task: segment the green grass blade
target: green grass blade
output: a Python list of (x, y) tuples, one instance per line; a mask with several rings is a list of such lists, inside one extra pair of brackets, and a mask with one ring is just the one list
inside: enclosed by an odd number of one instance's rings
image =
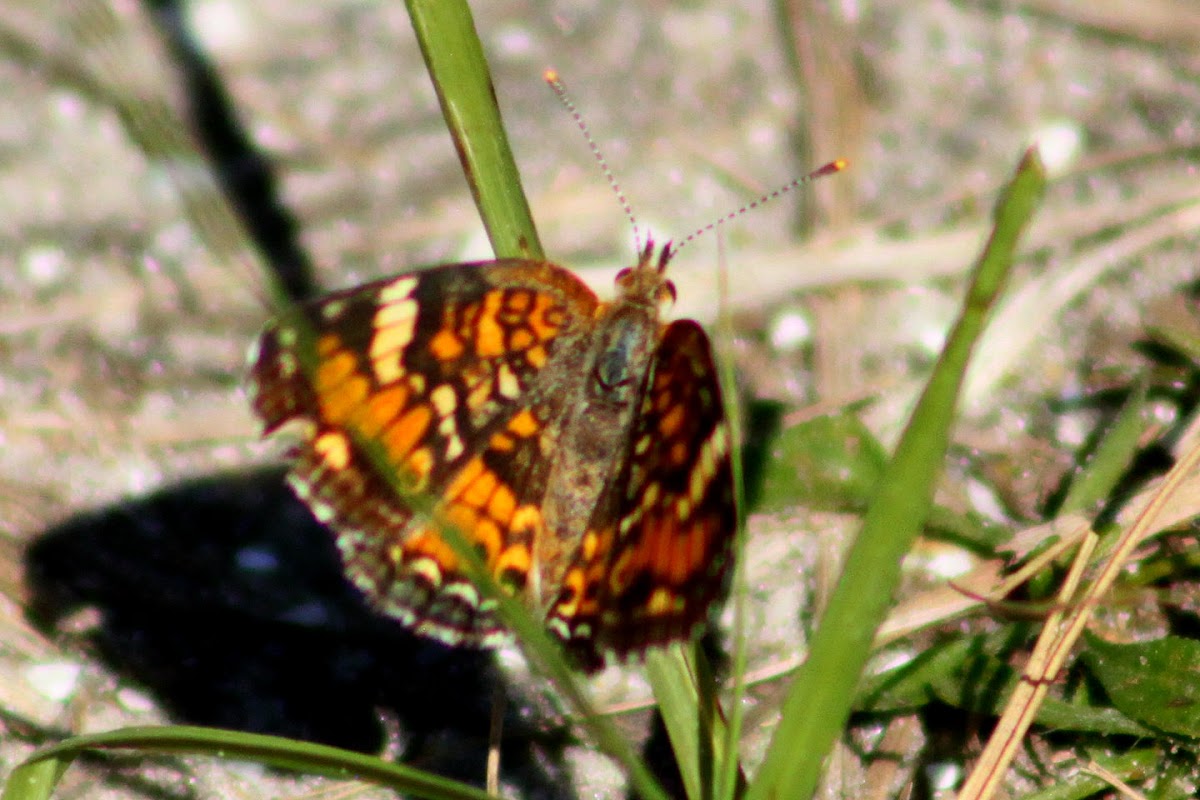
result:
[(504, 127), (486, 62), (469, 7), (464, 0), (407, 0), (408, 11), (466, 177), (497, 257), (524, 257), (540, 259), (544, 257)]
[(1074, 477), (1065, 498), (1058, 510), (1059, 514), (1088, 511), (1108, 498), (1128, 470), (1142, 444), (1142, 437), (1152, 422), (1146, 415), (1147, 391), (1144, 385), (1131, 395), (1103, 436), (1095, 451)]
[(26, 761), (13, 770), (3, 788), (0, 800), (46, 800), (51, 797), (54, 789), (73, 760), (71, 756), (58, 756)]
[(472, 786), (369, 756), (328, 746), (264, 735), (192, 726), (138, 727), (73, 738), (40, 751), (15, 771), (2, 800), (29, 800), (49, 794), (10, 794), (19, 776), (26, 786), (43, 785), (49, 778), (58, 779), (49, 769), (58, 764), (59, 774), (70, 760), (89, 750), (134, 749), (143, 753), (198, 755), (246, 760), (301, 772), (372, 782), (398, 791), (433, 800), (489, 800), (489, 795)]
[(732, 800), (745, 789), (745, 774), (741, 767), (739, 746), (744, 718), (745, 676), (747, 669), (746, 600), (748, 593), (746, 570), (746, 522), (747, 504), (743, 463), (743, 414), (734, 366), (733, 345), (735, 334), (731, 311), (726, 301), (728, 294), (728, 272), (724, 265), (723, 239), (718, 235), (721, 268), (718, 272), (720, 308), (717, 331), (717, 362), (732, 442), (732, 466), (737, 526), (735, 532), (729, 602), (733, 608), (733, 621), (729, 644), (732, 650), (729, 670), (732, 680), (727, 707), (723, 750), (717, 750), (718, 761), (713, 771), (714, 787), (713, 797), (717, 800)]
[(708, 800), (716, 796), (714, 789), (718, 775), (724, 772), (728, 755), (729, 730), (722, 716), (711, 671), (697, 643), (648, 651), (646, 658), (646, 672), (666, 728), (687, 795), (690, 800)]
[(855, 690), (871, 652), (872, 641), (890, 603), (900, 576), (900, 563), (921, 528), (931, 505), (933, 489), (943, 462), (956, 403), (969, 355), (1005, 282), (1019, 240), (1043, 194), (1045, 179), (1036, 151), (1029, 150), (997, 205), (991, 237), (976, 265), (960, 315), (867, 512), (861, 532), (848, 553), (843, 575), (831, 598), (823, 620), (813, 638), (807, 662), (800, 671), (785, 700), (782, 717), (761, 768), (747, 793), (749, 800), (776, 798), (810, 798), (816, 790), (825, 758), (848, 719)]
[(698, 712), (701, 706), (695, 671), (689, 669), (688, 660), (681, 646), (674, 645), (669, 648), (648, 652), (646, 659), (646, 673), (659, 707), (687, 796), (691, 800), (700, 800), (704, 796), (701, 787), (709, 782), (709, 776), (702, 774), (702, 764), (711, 764), (710, 739), (705, 735), (712, 730), (704, 724), (703, 717)]
[(499, 615), (515, 634), (517, 643), (534, 671), (550, 680), (560, 694), (577, 713), (579, 721), (602, 750), (624, 767), (637, 796), (646, 800), (668, 800), (668, 796), (645, 764), (634, 751), (629, 741), (608, 717), (598, 714), (574, 671), (564, 661), (559, 647), (547, 632), (543, 624), (521, 602), (505, 593), (484, 567), (477, 554), (459, 531), (444, 526), (440, 531), (447, 542), (467, 564), (473, 580), (485, 595), (497, 600)]
[[(467, 179), (497, 256), (544, 258), (498, 108), (488, 67), (468, 5), (460, 0), (406, 0), (410, 16)], [(442, 529), (443, 536), (462, 561), (485, 596), (497, 600), (500, 617), (515, 633), (520, 647), (535, 670), (552, 681), (600, 747), (624, 766), (639, 796), (665, 799), (665, 793), (612, 721), (597, 714), (574, 672), (566, 664), (557, 645), (525, 606), (503, 592), (459, 531)], [(432, 509), (428, 498), (409, 498), (397, 487), (398, 493), (426, 516)], [(386, 459), (372, 455), (372, 460), (387, 473)]]
[[(646, 674), (666, 729), (687, 796), (691, 800), (732, 797), (732, 789), (727, 793), (722, 786), (736, 787), (742, 775), (738, 761), (737, 741), (722, 712), (713, 671), (697, 642), (648, 651), (646, 658)], [(741, 564), (743, 525), (739, 441), (737, 395), (727, 343), (734, 338), (728, 314), (721, 313), (717, 341), (717, 361), (734, 447), (733, 464), (738, 524), (731, 568), (737, 573)], [(734, 631), (734, 669), (744, 671), (744, 638), (741, 634), (740, 617)], [(736, 574), (733, 580), (735, 602), (742, 585)], [(722, 267), (717, 278), (723, 285), (725, 274)]]
[[(160, 52), (151, 44), (153, 37), (133, 14), (117, 15), (108, 0), (71, 0), (63, 5), (62, 48), (47, 47), (44, 41), (14, 39), (7, 43), (25, 62), (92, 101), (115, 112), (128, 136), (146, 156), (147, 163), (170, 179), (191, 226), (214, 260), (222, 262), (257, 291), (263, 282), (260, 256), (210, 170), (186, 123), (174, 106), (176, 87), (172, 84), (173, 66), (162, 63)], [(187, 276), (177, 273), (181, 287), (189, 287)], [(268, 285), (268, 292), (282, 289)]]
[[(462, 531), (442, 521), (437, 521), (438, 533), (460, 560), (465, 573), (487, 601), (496, 603), (498, 613), (504, 624), (514, 632), (517, 643), (533, 669), (552, 682), (559, 693), (575, 711), (580, 721), (603, 751), (622, 764), (641, 797), (649, 800), (667, 797), (648, 769), (610, 719), (597, 714), (577, 675), (565, 662), (559, 647), (547, 632), (542, 622), (520, 601), (504, 591)], [(377, 474), (389, 483), (393, 492), (420, 519), (431, 522), (435, 520), (436, 498), (408, 489), (388, 457), (385, 446), (376, 439), (362, 437), (353, 429), (348, 432), (356, 448), (369, 460)], [(279, 315), (297, 334), (296, 348), (301, 368), (310, 376), (315, 374), (318, 361), (316, 334), (300, 309), (292, 307)]]

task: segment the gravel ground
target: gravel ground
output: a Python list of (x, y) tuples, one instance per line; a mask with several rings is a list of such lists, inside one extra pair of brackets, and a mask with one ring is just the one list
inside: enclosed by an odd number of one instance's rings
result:
[[(1016, 302), (1000, 316), (970, 388), (944, 501), (1007, 521), (1031, 519), (1096, 421), (1094, 414), (1051, 406), (1122, 382), (1145, 365), (1130, 347), (1149, 321), (1180, 314), (1178, 288), (1196, 277), (1194, 252), (1200, 11), (1180, 0), (1081, 5), (1053, 0), (906, 3), (510, 2), (478, 3), (476, 19), (546, 251), (603, 288), (632, 252), (630, 229), (571, 121), (539, 78), (551, 64), (562, 74), (644, 227), (675, 238), (835, 156), (850, 159), (849, 171), (737, 219), (724, 236), (737, 365), (746, 393), (808, 414), (872, 397), (865, 419), (890, 442), (951, 318), (992, 201), (1026, 146), (1040, 140), (1057, 176), (1025, 248)], [(15, 4), (0, 11), (0, 673), (0, 771), (59, 735), (176, 719), (302, 735), (368, 750), (383, 744), (413, 764), (477, 780), (495, 676), (508, 684), (511, 749), (503, 779), (514, 797), (620, 796), (620, 775), (572, 739), (554, 707), (511, 665), (421, 645), (371, 617), (331, 571), (329, 545), (278, 492), (279, 446), (261, 442), (240, 384), (246, 350), (266, 316), (253, 263), (217, 257), (202, 244), (165, 172), (133, 144), (106, 94), (85, 80), (97, 63), (71, 25), (95, 35), (85, 3)], [(242, 123), (276, 165), (283, 195), (325, 287), (346, 286), (420, 263), (487, 257), (487, 247), (401, 3), (201, 1), (190, 6), (190, 22), (226, 82)], [(752, 669), (784, 666), (802, 644), (802, 619), (852, 518), (800, 508), (750, 519)], [(335, 790), (243, 765), (162, 759), (76, 767), (62, 796), (288, 796)], [(174, 91), (158, 42), (136, 6), (118, 3), (128, 42), (118, 84), (136, 92)], [(692, 244), (674, 266), (682, 313), (710, 321), (716, 314), (717, 237)], [(784, 683), (775, 679), (754, 694), (747, 758), (762, 750)], [(603, 705), (646, 698), (637, 670), (617, 670), (600, 677), (594, 691)], [(293, 550), (315, 554), (268, 575), (245, 564)], [(849, 769), (847, 797), (894, 788)], [(644, 736), (646, 713), (621, 717), (631, 736)], [(267, 504), (292, 516), (254, 517)]]

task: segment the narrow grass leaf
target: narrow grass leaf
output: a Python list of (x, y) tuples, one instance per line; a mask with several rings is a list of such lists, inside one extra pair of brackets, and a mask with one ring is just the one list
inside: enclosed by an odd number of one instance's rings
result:
[[(46, 46), (45, 42), (13, 42), (30, 63), (85, 97), (114, 112), (129, 137), (143, 153), (149, 166), (168, 177), (177, 194), (189, 223), (214, 260), (234, 269), (238, 276), (257, 288), (262, 282), (261, 259), (242, 222), (229, 203), (188, 126), (176, 108), (178, 87), (173, 83), (177, 65), (164, 62), (158, 40), (146, 18), (135, 9), (116, 10), (108, 0), (73, 0), (63, 5), (62, 50)], [(182, 292), (194, 291), (187, 275), (175, 270), (174, 276)], [(283, 286), (269, 286), (266, 291), (287, 294)], [(170, 258), (163, 267), (174, 270)]]
[[(729, 601), (734, 609), (731, 636), (732, 658), (729, 667), (733, 682), (729, 695), (729, 715), (725, 722), (724, 746), (717, 754), (718, 761), (713, 772), (713, 796), (717, 800), (732, 800), (743, 792), (746, 781), (740, 762), (739, 746), (744, 716), (743, 702), (746, 688), (745, 676), (747, 671), (746, 600), (748, 593), (745, 558), (746, 550), (746, 521), (747, 497), (745, 480), (743, 415), (733, 357), (734, 327), (730, 307), (726, 301), (729, 295), (728, 273), (724, 256), (724, 239), (718, 234), (719, 261), (718, 278), (719, 315), (716, 340), (719, 376), (733, 445), (731, 459), (735, 498), (736, 524), (731, 570)], [(714, 707), (719, 708), (717, 694), (713, 680)]]
[[(544, 257), (499, 111), (490, 74), (468, 5), (462, 0), (407, 0), (407, 7), (431, 77), (442, 106), (444, 118), (456, 146), (469, 185), (497, 257)], [(468, 574), (485, 595), (498, 601), (498, 614), (515, 633), (518, 642), (531, 665), (555, 684), (599, 746), (624, 766), (638, 794), (648, 798), (666, 797), (656, 780), (610, 720), (595, 713), (590, 700), (541, 623), (521, 603), (503, 592), (461, 532), (446, 526), (441, 533), (467, 567)], [(433, 510), (428, 498), (419, 498), (425, 514)], [(385, 460), (381, 453), (371, 459), (382, 468)]]
[(48, 800), (52, 795), (54, 790), (62, 776), (73, 761), (73, 757), (66, 755), (61, 756), (31, 759), (21, 764), (11, 772), (0, 794), (0, 800)]
[(670, 647), (649, 652), (646, 659), (646, 672), (653, 689), (676, 759), (688, 798), (692, 800), (707, 800), (714, 797), (715, 775), (721, 772), (728, 752), (727, 741), (729, 733), (718, 704), (711, 672), (699, 648), (694, 646), (675, 644)]
[(488, 67), (468, 4), (463, 0), (407, 0), (407, 6), (425, 62), (441, 104), (445, 121), (456, 148), (467, 180), (497, 257), (544, 258), (542, 249), (501, 117)]
[(1034, 150), (1028, 151), (997, 204), (991, 236), (976, 265), (960, 315), (865, 516), (862, 530), (848, 553), (843, 575), (831, 598), (824, 617), (813, 638), (809, 656), (788, 693), (781, 718), (760, 771), (748, 789), (748, 800), (812, 797), (821, 776), (823, 761), (848, 720), (855, 690), (871, 652), (872, 640), (887, 611), (900, 577), (900, 563), (926, 519), (949, 440), (949, 431), (969, 356), (1006, 281), (1019, 240), (1043, 194), (1045, 173)]
[(1108, 498), (1120, 480), (1127, 472), (1142, 444), (1142, 435), (1153, 422), (1146, 417), (1147, 389), (1143, 386), (1132, 394), (1120, 411), (1117, 417), (1103, 434), (1103, 438), (1086, 463), (1075, 475), (1067, 494), (1058, 510), (1060, 514), (1089, 511)]
[[(37, 780), (39, 786), (52, 776), (51, 767), (61, 769), (75, 757), (92, 750), (132, 749), (144, 753), (207, 756), (226, 759), (248, 760), (280, 768), (346, 779), (358, 779), (431, 800), (488, 800), (489, 795), (472, 786), (369, 756), (323, 745), (264, 735), (192, 726), (138, 727), (73, 738), (41, 750), (14, 772), (15, 779), (20, 773), (27, 784)], [(6, 787), (3, 800), (30, 800), (48, 795), (9, 795), (10, 787)], [(38, 768), (39, 763), (51, 766)]]

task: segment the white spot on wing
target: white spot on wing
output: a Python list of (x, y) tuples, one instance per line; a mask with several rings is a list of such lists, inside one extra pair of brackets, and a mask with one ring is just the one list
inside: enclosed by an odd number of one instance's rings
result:
[(514, 399), (520, 395), (520, 383), (517, 377), (508, 364), (501, 364), (497, 372), (497, 388), (500, 395), (510, 399)]
[(449, 384), (442, 384), (434, 389), (429, 396), (432, 403), (439, 416), (444, 418), (452, 415), (456, 408), (457, 404), (457, 396), (455, 390)]
[(394, 280), (380, 291), (380, 301), (385, 304), (408, 299), (411, 295), (417, 284), (417, 277), (409, 276), (404, 276)]
[(334, 300), (326, 302), (321, 309), (322, 316), (328, 321), (332, 321), (341, 316), (345, 309), (345, 302), (342, 300)]

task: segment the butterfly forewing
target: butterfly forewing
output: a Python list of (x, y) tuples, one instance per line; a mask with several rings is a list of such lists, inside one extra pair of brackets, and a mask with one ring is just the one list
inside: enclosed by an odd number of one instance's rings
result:
[[(301, 308), (307, 335), (283, 320), (269, 325), (260, 339), (251, 374), (252, 403), (269, 431), (295, 419), (303, 423), (302, 439), (290, 482), (318, 519), (334, 530), (348, 575), (378, 607), (418, 631), (450, 643), (492, 644), (504, 635), (439, 533), (440, 525), (452, 524), (476, 547), (495, 576), (516, 591), (525, 583), (532, 543), (541, 533), (540, 503), (549, 462), (544, 434), (557, 414), (553, 393), (536, 390), (539, 375), (561, 350), (577, 347), (598, 304), (592, 292), (566, 270), (540, 262), (514, 260), (443, 266), (335, 293)], [(426, 496), (435, 519), (413, 514), (413, 496)], [(301, 350), (309, 340), (314, 353)]]

